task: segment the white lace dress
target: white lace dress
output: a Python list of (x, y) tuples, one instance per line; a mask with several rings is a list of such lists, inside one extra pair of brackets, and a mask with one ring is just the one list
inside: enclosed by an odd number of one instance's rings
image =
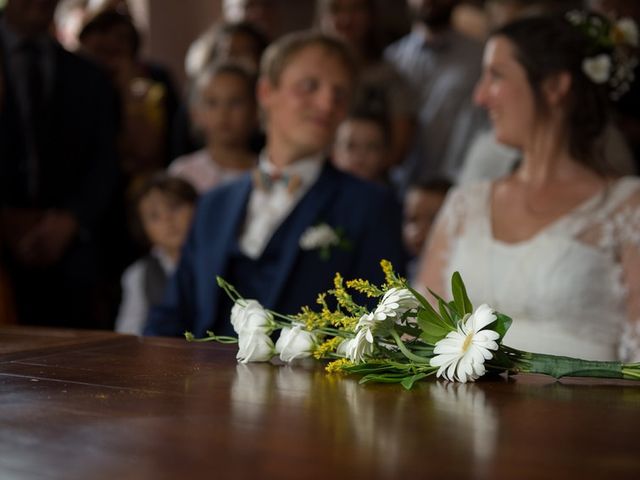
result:
[(589, 199), (527, 240), (516, 243), (504, 243), (493, 238), (490, 208), (491, 182), (484, 182), (456, 189), (450, 194), (440, 214), (429, 248), (427, 263), (439, 273), (435, 278), (442, 284), (429, 286), (450, 296), (449, 280), (454, 270), (461, 273), (474, 306), (485, 303), (513, 318), (514, 322), (504, 341), (509, 346), (535, 352), (574, 356), (586, 359), (640, 361), (640, 179), (624, 176), (605, 191)]

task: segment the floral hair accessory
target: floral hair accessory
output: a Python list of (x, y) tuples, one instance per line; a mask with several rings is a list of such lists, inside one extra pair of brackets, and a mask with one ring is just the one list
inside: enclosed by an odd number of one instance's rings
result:
[(636, 52), (639, 42), (638, 26), (630, 17), (625, 17), (615, 21), (599, 15), (582, 11), (573, 10), (567, 13), (566, 18), (572, 25), (580, 30), (589, 40), (589, 51), (582, 63), (582, 70), (589, 79), (598, 85), (606, 85), (610, 91), (610, 98), (616, 101), (628, 91), (635, 78), (634, 70), (638, 63)]

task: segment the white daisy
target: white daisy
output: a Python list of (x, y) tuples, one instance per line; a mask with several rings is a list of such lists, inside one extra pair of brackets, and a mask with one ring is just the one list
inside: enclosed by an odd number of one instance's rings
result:
[(362, 328), (357, 332), (356, 337), (344, 342), (344, 348), (341, 344), (341, 350), (345, 351), (347, 359), (355, 363), (362, 363), (366, 358), (368, 356), (372, 354), (374, 350), (374, 339), (370, 329), (368, 328)]
[(384, 322), (390, 319), (392, 324), (394, 320), (399, 320), (408, 310), (419, 308), (419, 303), (411, 291), (407, 289), (402, 289), (393, 287), (386, 291), (376, 309), (371, 313), (363, 315), (360, 319), (356, 327), (356, 332), (361, 328), (367, 328), (377, 332), (377, 329), (382, 328), (381, 322)]
[(495, 342), (501, 337), (497, 332), (490, 330), (484, 330), (485, 327), (495, 321), (497, 317), (494, 310), (486, 304), (482, 304), (466, 320), (458, 323), (457, 331), (451, 332), (443, 339), (437, 342), (434, 349), (435, 356), (430, 361), (431, 366), (440, 367), (437, 373), (438, 378), (442, 376), (449, 381), (458, 381), (464, 383), (475, 380), (486, 373), (484, 362), (494, 357), (490, 350), (497, 350), (499, 345)]

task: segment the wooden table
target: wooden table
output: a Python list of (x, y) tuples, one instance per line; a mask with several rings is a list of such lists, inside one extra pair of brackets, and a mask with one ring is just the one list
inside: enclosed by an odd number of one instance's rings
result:
[(306, 478), (439, 478), (485, 478), (489, 479), (576, 478), (640, 479), (640, 385), (620, 381), (554, 380), (540, 376), (523, 376), (508, 380), (497, 378), (466, 385), (429, 381), (408, 392), (394, 385), (360, 386), (356, 379), (327, 375), (313, 363), (288, 368), (265, 364), (237, 365), (234, 347), (211, 344), (190, 344), (178, 339), (145, 339), (108, 333), (12, 328), (0, 328), (0, 479), (25, 479)]

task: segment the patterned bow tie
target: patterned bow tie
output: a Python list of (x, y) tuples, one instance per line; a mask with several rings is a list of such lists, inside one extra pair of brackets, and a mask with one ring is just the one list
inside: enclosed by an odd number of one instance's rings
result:
[(301, 179), (298, 175), (282, 173), (270, 173), (257, 167), (252, 173), (253, 181), (255, 187), (264, 191), (271, 191), (274, 186), (278, 184), (284, 185), (290, 195), (294, 195), (299, 189), (302, 183)]

